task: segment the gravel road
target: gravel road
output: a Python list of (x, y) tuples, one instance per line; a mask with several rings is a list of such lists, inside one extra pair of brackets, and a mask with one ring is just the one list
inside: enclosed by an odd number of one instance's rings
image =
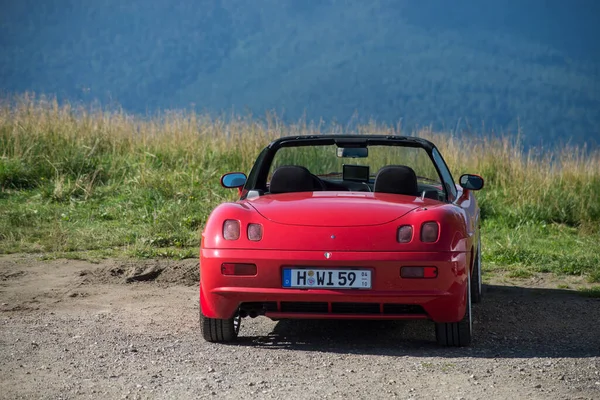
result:
[[(431, 322), (271, 321), (263, 317), (243, 320), (239, 343), (232, 345), (209, 344), (201, 340), (198, 323), (198, 277), (196, 260), (172, 261), (157, 260), (141, 261), (104, 260), (98, 263), (76, 260), (41, 261), (31, 255), (0, 256), (0, 398), (74, 398), (131, 399), (162, 398), (191, 399), (201, 398), (362, 399), (386, 398), (417, 399), (600, 399), (600, 300), (584, 298), (571, 291), (537, 287), (484, 285), (484, 302), (474, 306), (475, 340), (470, 348), (441, 348), (435, 345)], [(149, 280), (138, 282), (136, 275)]]

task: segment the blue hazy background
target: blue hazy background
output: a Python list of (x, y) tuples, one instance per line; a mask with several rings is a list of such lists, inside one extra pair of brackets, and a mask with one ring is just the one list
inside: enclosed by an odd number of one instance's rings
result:
[(165, 0), (47, 0), (0, 0), (0, 90), (6, 95), (28, 91), (56, 96), (61, 100), (89, 103), (98, 100), (105, 105), (119, 105), (129, 112), (147, 115), (164, 109), (189, 108), (218, 115), (253, 115), (259, 119), (271, 110), (288, 123), (303, 119), (339, 123), (348, 126), (369, 120), (401, 125), (405, 132), (421, 127), (473, 133), (495, 132), (516, 134), (519, 128), (526, 144), (600, 143), (600, 0), (422, 0), (181, 0), (173, 2)]

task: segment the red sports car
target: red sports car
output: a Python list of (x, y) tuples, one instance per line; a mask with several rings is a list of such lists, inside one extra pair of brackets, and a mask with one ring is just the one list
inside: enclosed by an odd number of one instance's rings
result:
[(202, 336), (209, 342), (228, 342), (237, 338), (242, 318), (263, 315), (272, 319), (386, 319), (390, 320), (427, 319), (434, 321), (437, 341), (440, 345), (463, 346), (472, 342), (471, 303), (481, 299), (480, 211), (472, 191), (481, 189), (485, 183), (479, 175), (461, 175), (457, 186), (437, 146), (429, 141), (415, 137), (360, 135), (314, 135), (279, 138), (262, 150), (248, 176), (238, 172), (223, 175), (220, 183), (227, 188), (239, 188), (240, 200), (222, 204), (213, 210), (203, 231), (200, 255), (200, 312)]

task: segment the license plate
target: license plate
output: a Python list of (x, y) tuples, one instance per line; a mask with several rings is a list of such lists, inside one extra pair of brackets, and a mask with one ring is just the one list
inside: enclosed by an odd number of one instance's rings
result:
[(282, 286), (286, 288), (321, 288), (344, 289), (371, 289), (371, 270), (359, 269), (319, 269), (297, 268), (283, 268)]

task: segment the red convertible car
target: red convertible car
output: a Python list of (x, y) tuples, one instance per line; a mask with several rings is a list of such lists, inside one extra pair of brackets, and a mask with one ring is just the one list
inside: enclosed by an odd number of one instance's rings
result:
[(223, 175), (220, 183), (227, 188), (239, 188), (239, 201), (221, 204), (213, 210), (202, 233), (200, 256), (200, 319), (203, 338), (211, 342), (229, 342), (237, 338), (242, 318), (263, 315), (272, 319), (382, 319), (393, 320), (426, 319), (434, 321), (437, 343), (448, 346), (465, 346), (471, 342), (472, 332), (471, 304), (481, 299), (480, 210), (472, 192), (483, 188), (484, 180), (477, 175), (463, 174), (456, 184), (441, 154), (433, 143), (416, 137), (364, 135), (315, 135), (279, 138), (262, 150), (248, 176), (239, 172)]

